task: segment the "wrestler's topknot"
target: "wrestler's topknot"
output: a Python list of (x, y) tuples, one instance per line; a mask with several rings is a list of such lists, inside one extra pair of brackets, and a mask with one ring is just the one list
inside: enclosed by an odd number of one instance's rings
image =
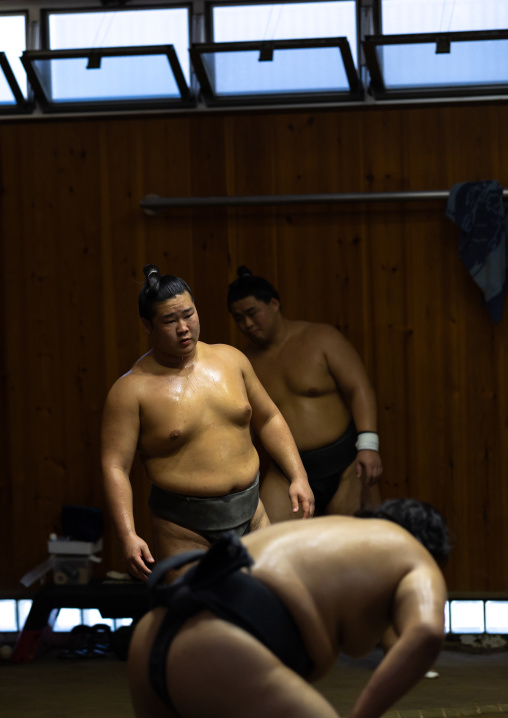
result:
[(194, 298), (192, 292), (186, 282), (182, 279), (173, 275), (161, 275), (157, 266), (152, 264), (147, 264), (143, 269), (145, 276), (145, 281), (138, 296), (139, 311), (140, 317), (150, 321), (154, 314), (154, 305), (158, 302), (164, 301), (187, 292), (188, 292), (193, 302)]
[(268, 304), (273, 297), (280, 302), (280, 298), (276, 289), (269, 281), (262, 277), (253, 275), (250, 269), (244, 265), (237, 267), (237, 278), (229, 285), (227, 298), (228, 308), (230, 308), (232, 303), (250, 296)]

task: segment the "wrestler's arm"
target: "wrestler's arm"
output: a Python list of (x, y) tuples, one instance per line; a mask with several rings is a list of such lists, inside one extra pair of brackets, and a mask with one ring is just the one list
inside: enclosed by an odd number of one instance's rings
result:
[(242, 353), (238, 352), (241, 369), (245, 384), (248, 398), (252, 409), (252, 425), (267, 452), (280, 467), (290, 482), (289, 493), (293, 511), (298, 512), (300, 502), (303, 510), (303, 519), (314, 515), (314, 497), (294, 439), (288, 426), (281, 413), (266, 391), (257, 377), (248, 359)]
[[(315, 331), (319, 332), (319, 340), (324, 352), (330, 373), (347, 403), (350, 409), (358, 431), (367, 432), (377, 432), (377, 408), (375, 394), (363, 363), (358, 353), (347, 339), (336, 329), (327, 325), (320, 325)], [(382, 465), (379, 452), (371, 450), (360, 450), (357, 455), (356, 471), (359, 478), (364, 470), (367, 485), (372, 485), (378, 482), (382, 473)]]
[(394, 601), (392, 620), (399, 639), (387, 654), (374, 672), (358, 699), (348, 718), (379, 718), (412, 687), (421, 679), (437, 658), (444, 638), (444, 607), (446, 599), (446, 587), (441, 572), (431, 559), (425, 564), (407, 574), (398, 586)]
[(101, 457), (103, 478), (106, 500), (129, 572), (138, 579), (145, 579), (151, 572), (144, 563), (144, 559), (150, 562), (154, 561), (146, 542), (136, 534), (134, 522), (132, 489), (129, 477), (138, 441), (140, 427), (139, 418), (139, 406), (135, 393), (126, 378), (122, 377), (112, 387), (107, 397), (103, 413), (101, 437)]

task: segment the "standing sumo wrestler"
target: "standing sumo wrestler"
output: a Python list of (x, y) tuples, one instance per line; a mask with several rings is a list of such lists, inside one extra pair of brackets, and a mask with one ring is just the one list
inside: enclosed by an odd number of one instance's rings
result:
[(209, 345), (199, 341), (200, 324), (191, 289), (181, 278), (161, 274), (155, 265), (147, 265), (144, 269), (146, 279), (139, 295), (139, 313), (152, 347), (129, 371), (115, 382), (106, 399), (102, 427), (102, 467), (106, 498), (129, 573), (143, 580), (151, 573), (149, 566), (154, 560), (146, 541), (137, 534), (134, 521), (132, 490), (129, 477), (135, 453), (139, 453), (147, 476), (152, 485), (150, 499), (156, 555), (158, 560), (194, 548), (207, 548), (228, 529), (241, 535), (270, 523), (259, 497), (259, 458), (251, 437), (251, 425), (265, 448), (290, 479), (286, 500), (291, 511), (297, 512), (301, 504), (304, 517), (312, 516), (314, 508), (313, 496), (300, 458), (286, 421), (257, 378), (247, 358), (235, 348), (225, 345)]
[[(359, 355), (346, 338), (335, 328), (326, 324), (289, 320), (281, 313), (279, 296), (275, 288), (264, 278), (252, 275), (246, 267), (239, 267), (237, 279), (230, 284), (227, 298), (229, 310), (241, 332), (249, 339), (250, 343), (245, 352), (262, 384), (285, 418), (298, 447), (315, 498), (316, 514), (354, 514), (357, 509), (377, 505), (380, 500), (378, 484), (382, 471), (378, 437), (375, 394)], [(262, 480), (261, 496), (270, 520), (276, 522), (293, 518), (284, 500), (288, 479), (282, 466), (273, 458)]]

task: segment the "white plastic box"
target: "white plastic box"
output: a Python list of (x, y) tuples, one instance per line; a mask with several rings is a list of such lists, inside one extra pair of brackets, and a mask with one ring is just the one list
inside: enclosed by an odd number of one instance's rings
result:
[(101, 537), (96, 543), (73, 540), (63, 537), (48, 540), (48, 552), (51, 554), (56, 554), (60, 555), (64, 554), (84, 556), (88, 556), (100, 551), (103, 547), (103, 541)]

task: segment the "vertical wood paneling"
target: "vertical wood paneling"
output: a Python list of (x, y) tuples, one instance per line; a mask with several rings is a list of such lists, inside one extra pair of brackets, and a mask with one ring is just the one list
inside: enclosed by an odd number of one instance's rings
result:
[[(410, 495), (408, 475), (408, 423), (409, 419), (407, 397), (409, 389), (407, 379), (408, 339), (410, 328), (407, 321), (407, 298), (406, 253), (407, 245), (404, 239), (404, 231), (400, 213), (393, 207), (387, 207), (378, 216), (382, 223), (382, 237), (375, 220), (370, 227), (368, 249), (371, 265), (373, 308), (373, 341), (375, 355), (373, 378), (378, 397), (378, 410), (380, 429), (389, 425), (390, 432), (383, 432), (384, 490), (386, 495), (395, 494)], [(379, 352), (381, 344), (385, 350)]]
[[(278, 126), (277, 116), (274, 112), (260, 115), (229, 116), (226, 121), (226, 137), (228, 157), (228, 177), (227, 188), (228, 194), (244, 196), (274, 194), (276, 155), (273, 151), (275, 130)], [(237, 268), (241, 265), (245, 265), (255, 274), (261, 274), (276, 285), (277, 280), (277, 220), (279, 213), (271, 207), (244, 207), (229, 210), (228, 233), (228, 284), (237, 277)], [(233, 321), (229, 319), (229, 340), (240, 348), (244, 348), (246, 340), (238, 331)], [(223, 302), (226, 307), (227, 284), (222, 290)]]
[[(139, 177), (141, 197), (150, 194), (158, 194), (162, 196), (188, 196), (192, 194), (191, 180), (192, 176), (191, 148), (192, 144), (191, 122), (185, 116), (174, 121), (153, 123), (149, 131), (142, 134), (142, 170)], [(138, 251), (135, 272), (136, 282), (143, 280), (142, 267), (147, 262), (155, 263), (166, 273), (183, 277), (193, 289), (193, 231), (190, 211), (179, 211), (175, 213), (162, 213), (154, 218), (143, 214), (141, 223), (145, 240), (142, 254)], [(136, 284), (136, 300), (140, 288), (140, 284)], [(133, 200), (137, 215), (136, 199)], [(133, 319), (127, 315), (127, 322)]]
[[(0, 396), (5, 407), (4, 470), (0, 475), (1, 539), (10, 559), (3, 572), (5, 586), (15, 588), (21, 575), (44, 557), (47, 533), (58, 528), (62, 503), (103, 506), (99, 456), (100, 415), (108, 388), (149, 346), (136, 310), (144, 263), (153, 262), (188, 281), (197, 298), (204, 341), (243, 344), (226, 310), (226, 291), (241, 263), (278, 286), (286, 316), (333, 323), (349, 337), (364, 359), (378, 396), (385, 497), (410, 495), (434, 502), (447, 515), (456, 543), (447, 576), (451, 590), (505, 590), (508, 583), (508, 486), (503, 473), (508, 459), (508, 425), (506, 319), (494, 326), (482, 304), (481, 294), (458, 257), (459, 228), (444, 216), (444, 202), (171, 210), (150, 218), (138, 208), (143, 195), (200, 196), (448, 189), (455, 182), (493, 178), (508, 187), (508, 144), (501, 142), (508, 119), (507, 105), (478, 103), (331, 109), (127, 117), (4, 121), (0, 126), (2, 316), (0, 320)], [(132, 472), (137, 530), (151, 542), (147, 498), (149, 486), (137, 459)], [(108, 520), (102, 571), (124, 567)]]
[[(10, 569), (14, 576), (19, 576), (26, 557), (14, 551), (15, 532), (14, 527), (16, 520), (14, 510), (17, 491), (15, 486), (19, 471), (14, 455), (22, 436), (14, 409), (15, 394), (11, 355), (8, 349), (9, 343), (15, 342), (17, 334), (21, 332), (21, 321), (11, 322), (9, 308), (11, 304), (15, 285), (12, 278), (16, 274), (22, 274), (20, 230), (17, 222), (23, 217), (22, 208), (22, 194), (16, 192), (12, 186), (8, 187), (4, 180), (5, 176), (16, 176), (19, 161), (18, 144), (20, 139), (12, 127), (6, 126), (0, 133), (0, 162), (2, 197), (2, 202), (11, 205), (12, 214), (7, 218), (5, 211), (0, 212), (1, 231), (0, 252), (2, 272), (1, 293), (2, 300), (0, 325), (1, 335), (0, 368), (1, 372), (2, 428), (1, 442), (3, 461), (2, 479), (0, 483), (0, 507), (2, 519), (1, 537), (5, 550), (0, 566), (6, 585), (14, 583), (14, 579), (5, 573)], [(17, 428), (17, 439), (12, 435)]]

